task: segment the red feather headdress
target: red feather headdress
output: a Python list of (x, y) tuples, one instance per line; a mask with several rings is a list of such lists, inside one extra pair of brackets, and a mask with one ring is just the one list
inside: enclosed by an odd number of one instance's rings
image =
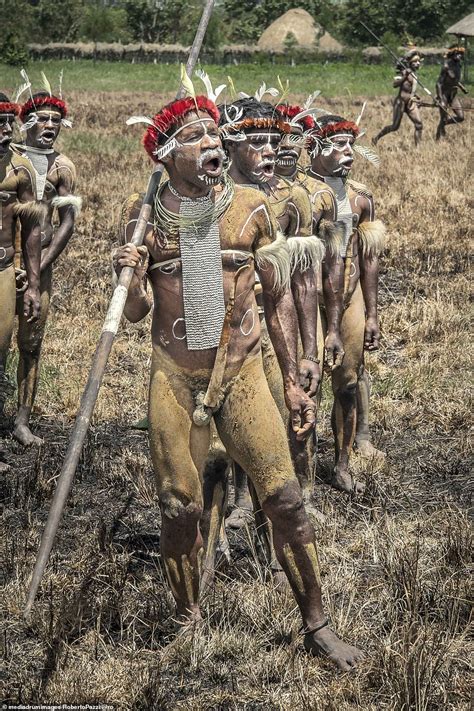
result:
[(153, 125), (149, 125), (143, 139), (143, 144), (148, 154), (154, 162), (159, 162), (155, 152), (158, 146), (163, 145), (170, 136), (168, 134), (170, 130), (175, 127), (179, 120), (197, 109), (207, 113), (217, 124), (219, 119), (219, 112), (215, 104), (205, 96), (200, 95), (194, 98), (189, 97), (171, 102), (158, 112), (152, 119)]
[(311, 132), (311, 136), (315, 138), (323, 139), (333, 135), (344, 133), (352, 133), (353, 137), (357, 137), (360, 131), (359, 127), (355, 122), (349, 121), (337, 121), (339, 122), (330, 123), (320, 126), (316, 123), (316, 128)]
[[(295, 105), (283, 104), (279, 104), (275, 107), (285, 118), (291, 121), (296, 116), (303, 111), (302, 107)], [(314, 129), (316, 124), (314, 120), (311, 116), (307, 115), (296, 122), (300, 125), (304, 131), (306, 131)]]
[(61, 114), (61, 118), (65, 119), (68, 113), (66, 104), (63, 100), (53, 96), (41, 96), (30, 99), (21, 106), (20, 113), (20, 119), (24, 122), (29, 114), (35, 112), (41, 108), (50, 107), (57, 110)]
[(0, 114), (13, 114), (14, 116), (18, 116), (20, 112), (20, 107), (18, 104), (11, 102), (0, 102)]

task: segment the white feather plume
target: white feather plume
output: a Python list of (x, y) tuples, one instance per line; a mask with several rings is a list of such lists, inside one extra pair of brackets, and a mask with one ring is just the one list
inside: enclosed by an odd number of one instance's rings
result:
[(59, 86), (58, 90), (59, 98), (62, 99), (62, 91), (63, 77), (64, 71), (65, 70), (61, 69), (59, 75)]
[(367, 160), (372, 163), (378, 167), (381, 162), (379, 156), (371, 149), (363, 145), (355, 144), (353, 147), (354, 150)]
[(29, 90), (31, 100), (34, 102), (33, 96), (31, 88), (31, 83), (27, 74), (25, 70), (21, 68), (20, 73), (20, 74), (23, 79)]
[(126, 120), (126, 125), (132, 125), (140, 123), (143, 123), (152, 126), (156, 128), (155, 124), (153, 123), (152, 119), (146, 116), (135, 115), (130, 117)]
[(244, 92), (239, 92), (238, 96), (240, 97), (238, 98), (250, 98), (250, 95)]
[(313, 107), (302, 111), (295, 116), (293, 118), (290, 123), (295, 124), (303, 118), (310, 115), (320, 114), (324, 115), (329, 113), (325, 109)]
[(303, 109), (308, 109), (316, 98), (320, 95), (321, 91), (320, 90), (316, 90), (316, 91), (309, 95), (303, 105)]
[(25, 82), (19, 86), (15, 94), (14, 99), (14, 103), (18, 103), (19, 99), (24, 92), (28, 90), (31, 86), (30, 82)]
[(195, 99), (195, 90), (192, 81), (188, 75), (184, 64), (181, 64), (181, 83), (187, 95)]
[(225, 84), (220, 85), (214, 90), (210, 79), (208, 74), (199, 68), (195, 73), (198, 78), (203, 82), (206, 88), (207, 96), (211, 101), (216, 102), (219, 96), (226, 87)]
[(279, 95), (279, 90), (273, 87), (267, 88), (266, 84), (264, 81), (256, 92), (255, 91), (254, 97), (257, 101), (261, 101), (266, 94), (270, 94), (271, 96), (275, 97)]
[(355, 122), (358, 127), (359, 125), (366, 107), (367, 101), (364, 101), (361, 111), (358, 117)]
[(49, 95), (50, 96), (52, 96), (52, 92), (50, 83), (47, 78), (44, 72), (42, 70), (41, 72), (41, 78), (43, 86), (45, 90)]

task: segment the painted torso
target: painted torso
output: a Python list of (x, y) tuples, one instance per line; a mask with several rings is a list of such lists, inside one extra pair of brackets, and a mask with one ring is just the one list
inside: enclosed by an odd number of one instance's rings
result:
[[(51, 242), (53, 234), (53, 224), (52, 222), (54, 209), (53, 200), (62, 195), (70, 195), (74, 193), (76, 178), (76, 174), (75, 167), (71, 160), (64, 155), (55, 151), (45, 155), (48, 161), (46, 177), (41, 180), (35, 172), (37, 191), (37, 198), (42, 200), (47, 207), (47, 215), (43, 227), (41, 239), (42, 249), (46, 248)], [(22, 156), (28, 160), (28, 148), (21, 145), (18, 149)]]
[(15, 246), (15, 228), (16, 224), (15, 209), (18, 203), (32, 201), (35, 188), (35, 182), (30, 163), (20, 156), (10, 151), (0, 162), (0, 258), (6, 249), (8, 253), (7, 259), (10, 264), (13, 259), (13, 254)]
[[(267, 201), (259, 191), (235, 185), (235, 197), (218, 222), (223, 271), (224, 298), (226, 305), (235, 286), (235, 306), (231, 324), (231, 336), (229, 344), (227, 361), (229, 366), (237, 369), (247, 356), (257, 354), (260, 347), (260, 328), (254, 291), (255, 277), (254, 255), (256, 250), (273, 242), (277, 232), (277, 225)], [(214, 363), (216, 348), (188, 352), (186, 341), (179, 235), (164, 234), (160, 226), (149, 224), (144, 243), (147, 247), (150, 257), (148, 277), (152, 286), (154, 305), (153, 313), (152, 340), (154, 344), (161, 347), (180, 367), (196, 370), (209, 370)], [(140, 196), (134, 195), (129, 198), (122, 215), (122, 226), (125, 242), (131, 238), (142, 200)], [(237, 282), (235, 279), (237, 272), (246, 265), (239, 273)]]
[(439, 82), (442, 94), (449, 101), (456, 97), (458, 85), (461, 80), (461, 75), (462, 67), (460, 62), (453, 61), (452, 59), (448, 59), (445, 63), (440, 76)]

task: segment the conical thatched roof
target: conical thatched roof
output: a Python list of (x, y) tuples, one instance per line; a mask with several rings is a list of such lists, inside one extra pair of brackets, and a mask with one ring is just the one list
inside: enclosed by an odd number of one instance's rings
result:
[(461, 35), (470, 37), (474, 36), (474, 13), (470, 14), (450, 27), (445, 31), (449, 34)]
[(319, 46), (323, 49), (337, 50), (342, 49), (342, 45), (333, 38), (318, 25), (310, 14), (306, 10), (298, 8), (289, 10), (271, 24), (263, 33), (258, 42), (259, 49), (267, 51), (283, 51), (286, 49), (285, 40), (290, 33), (293, 35), (297, 42), (296, 47), (303, 49), (314, 49)]

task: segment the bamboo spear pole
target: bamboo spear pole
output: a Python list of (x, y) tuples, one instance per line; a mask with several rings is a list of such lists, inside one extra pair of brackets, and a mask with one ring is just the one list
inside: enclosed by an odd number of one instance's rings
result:
[[(122, 271), (108, 308), (101, 334), (93, 358), (88, 380), (82, 395), (79, 408), (53, 498), (32, 574), (24, 614), (28, 615), (32, 608), (55, 538), (82, 450), (114, 339), (119, 327), (133, 273), (133, 267), (124, 267)], [(150, 176), (146, 193), (132, 237), (132, 243), (137, 247), (142, 245), (147, 224), (151, 215), (155, 197), (163, 172), (163, 166), (158, 165)], [(191, 77), (198, 59), (207, 27), (213, 10), (214, 0), (206, 0), (200, 20), (188, 58), (186, 69), (187, 75)], [(176, 98), (182, 98), (186, 92), (181, 84)]]

